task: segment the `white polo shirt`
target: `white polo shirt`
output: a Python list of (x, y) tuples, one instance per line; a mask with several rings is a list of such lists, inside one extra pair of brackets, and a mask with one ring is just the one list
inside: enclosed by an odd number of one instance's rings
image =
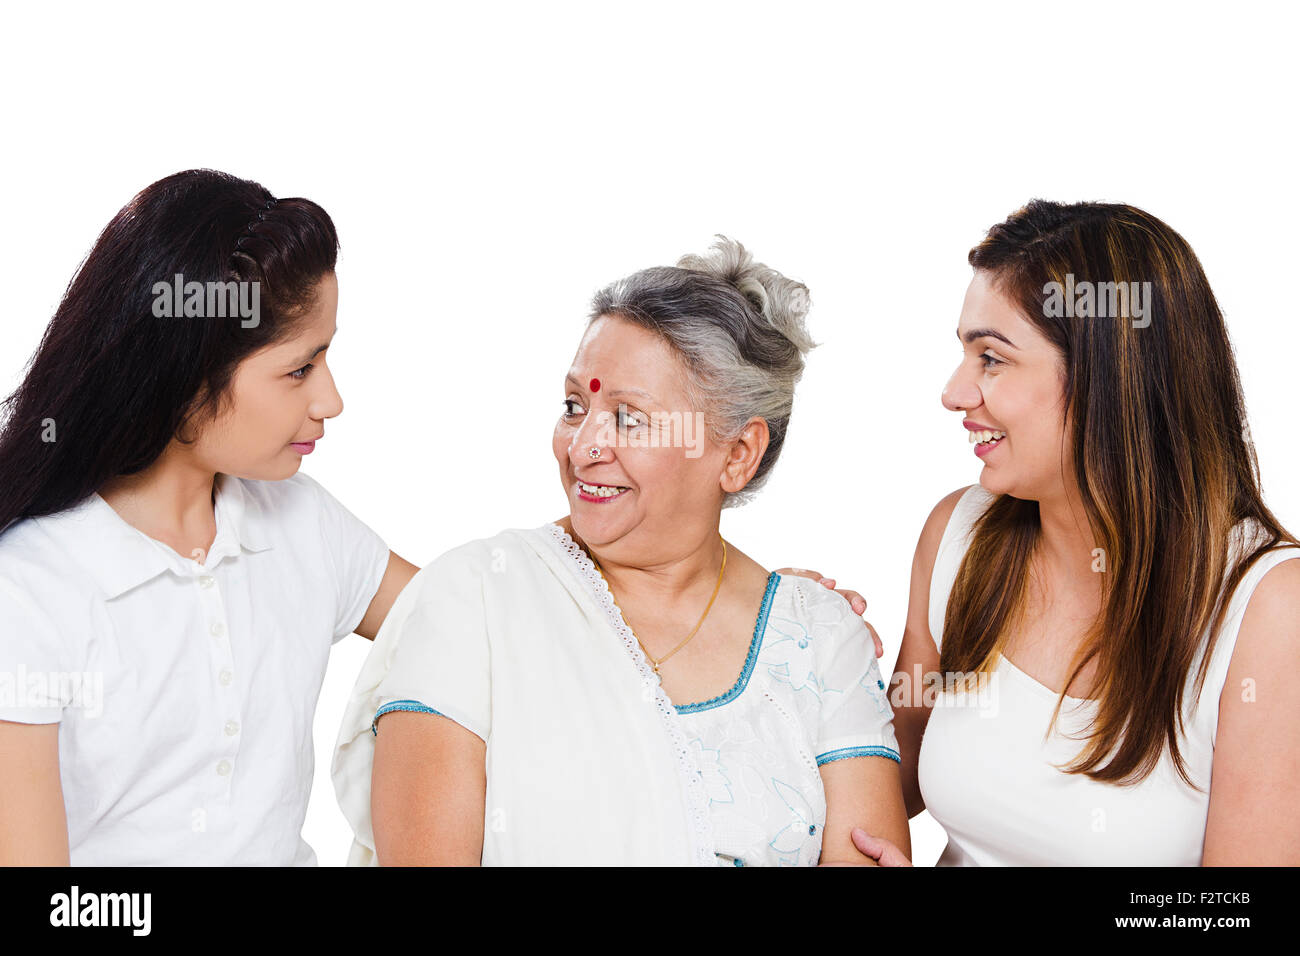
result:
[(59, 514), (20, 521), (0, 537), (0, 721), (58, 723), (61, 773), (73, 865), (314, 865), (316, 856), (301, 836), (314, 769), (313, 718), (332, 644), (358, 626), (385, 573), (389, 552), (383, 540), (308, 476), (301, 473), (275, 483), (220, 476), (215, 506), (216, 536), (204, 565), (183, 556), (126, 523), (98, 494)]

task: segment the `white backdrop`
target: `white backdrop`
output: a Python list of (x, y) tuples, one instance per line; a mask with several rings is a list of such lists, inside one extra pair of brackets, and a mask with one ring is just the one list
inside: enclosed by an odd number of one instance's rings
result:
[[(989, 227), (1032, 197), (1132, 202), (1179, 229), (1200, 256), (1225, 313), (1238, 356), (1269, 502), (1286, 525), (1300, 531), (1300, 496), (1291, 426), (1300, 335), (1287, 287), (1297, 259), (1295, 14), (1282, 6), (1236, 3), (1230, 15), (1207, 4), (1093, 3), (1078, 11), (1027, 4), (654, 3), (323, 4), (225, 3), (196, 9), (141, 3), (8, 12), (3, 98), (5, 225), (0, 236), (6, 306), (0, 326), (0, 388), (11, 391), (76, 267), (108, 219), (141, 187), (179, 169), (208, 166), (260, 181), (277, 196), (308, 196), (329, 210), (341, 233), (339, 332), (329, 358), (345, 404), (305, 469), (418, 565), (467, 539), (555, 518), (565, 511), (549, 441), (590, 294), (609, 279), (707, 247), (716, 232), (733, 236), (812, 290), (815, 350), (800, 389), (784, 457), (759, 500), (725, 518), (724, 533), (766, 566), (814, 566), (865, 593), (891, 669), (904, 621), (910, 560), (923, 520), (940, 496), (977, 479), (980, 464), (938, 394), (960, 355), (954, 331), (969, 272), (964, 255)], [(327, 770), (343, 703), (369, 644), (354, 636), (335, 647), (316, 720), (317, 771), (305, 833), (325, 865), (343, 862), (351, 836), (336, 806)], [(925, 814), (912, 821), (916, 863), (933, 863), (945, 837)]]

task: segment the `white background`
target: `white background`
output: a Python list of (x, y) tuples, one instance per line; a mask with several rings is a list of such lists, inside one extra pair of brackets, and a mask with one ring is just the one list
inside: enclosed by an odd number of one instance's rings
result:
[[(1280, 5), (1093, 3), (1077, 10), (1033, 4), (654, 3), (276, 4), (27, 6), (7, 13), (3, 81), (5, 220), (0, 239), (6, 305), (0, 325), (0, 388), (11, 391), (74, 271), (101, 228), (142, 187), (174, 171), (206, 165), (259, 181), (278, 196), (308, 196), (329, 210), (341, 233), (339, 332), (329, 358), (346, 405), (305, 469), (418, 565), (464, 540), (556, 518), (565, 510), (549, 440), (591, 292), (614, 277), (706, 248), (715, 232), (733, 236), (812, 290), (812, 353), (781, 464), (757, 502), (725, 517), (724, 534), (767, 566), (815, 566), (868, 595), (870, 618), (886, 640), (885, 673), (898, 652), (915, 538), (930, 508), (947, 492), (977, 480), (979, 467), (956, 416), (942, 409), (938, 396), (959, 355), (954, 329), (970, 271), (964, 256), (989, 227), (1030, 199), (1126, 201), (1155, 213), (1184, 235), (1199, 255), (1225, 312), (1238, 357), (1269, 502), (1286, 525), (1300, 531), (1295, 442), (1297, 311), (1289, 290), (1297, 255), (1295, 14)], [(344, 861), (351, 836), (336, 806), (327, 771), (343, 703), (369, 644), (354, 636), (335, 647), (316, 720), (317, 771), (305, 833), (326, 865)], [(933, 863), (945, 838), (926, 814), (912, 821), (916, 863)]]

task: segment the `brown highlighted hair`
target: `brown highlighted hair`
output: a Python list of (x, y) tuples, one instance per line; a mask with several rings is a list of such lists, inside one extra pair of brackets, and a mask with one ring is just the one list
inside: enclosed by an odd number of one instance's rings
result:
[[(1198, 698), (1230, 595), (1253, 563), (1267, 552), (1295, 541), (1264, 504), (1254, 450), (1246, 436), (1245, 407), (1235, 361), (1219, 307), (1198, 259), (1186, 241), (1164, 222), (1133, 206), (1084, 202), (1069, 205), (1035, 200), (992, 228), (967, 258), (1060, 352), (1064, 366), (1065, 441), (1073, 451), (1073, 473), (1097, 547), (1105, 550), (1101, 613), (1075, 655), (1065, 689), (1095, 659), (1098, 712), (1080, 753), (1063, 771), (1117, 784), (1139, 783), (1157, 766), (1166, 747), (1180, 776), (1192, 785), (1178, 746), (1188, 677), (1195, 671), (1194, 693)], [(1040, 532), (1038, 502), (999, 495), (977, 522), (947, 605), (940, 665), (945, 672), (989, 671), (1024, 605), (1031, 560)], [(1140, 322), (1127, 307), (1108, 317), (1068, 318), (1047, 306), (1049, 283), (1067, 284), (1067, 276), (1094, 282), (1150, 282), (1151, 296)]]

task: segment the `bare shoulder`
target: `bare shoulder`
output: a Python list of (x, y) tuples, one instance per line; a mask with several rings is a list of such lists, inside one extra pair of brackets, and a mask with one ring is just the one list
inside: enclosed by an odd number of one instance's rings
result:
[[(1225, 735), (1232, 736), (1235, 728), (1259, 721), (1275, 727), (1279, 719), (1290, 722), (1291, 716), (1300, 717), (1300, 685), (1291, 679), (1296, 652), (1300, 647), (1300, 560), (1290, 558), (1275, 565), (1262, 576), (1252, 593), (1238, 630), (1221, 694), (1218, 729), (1220, 742)], [(1250, 694), (1242, 691), (1248, 686), (1254, 689)]]
[(1300, 551), (1295, 556), (1279, 562), (1262, 576), (1252, 593), (1239, 630), (1233, 656), (1234, 666), (1251, 657), (1262, 664), (1265, 660), (1293, 660), (1300, 634)]
[(1300, 606), (1300, 550), (1293, 550), (1291, 556), (1279, 562), (1262, 576), (1252, 594), (1249, 608), (1262, 610), (1265, 614), (1281, 610), (1291, 616)]

